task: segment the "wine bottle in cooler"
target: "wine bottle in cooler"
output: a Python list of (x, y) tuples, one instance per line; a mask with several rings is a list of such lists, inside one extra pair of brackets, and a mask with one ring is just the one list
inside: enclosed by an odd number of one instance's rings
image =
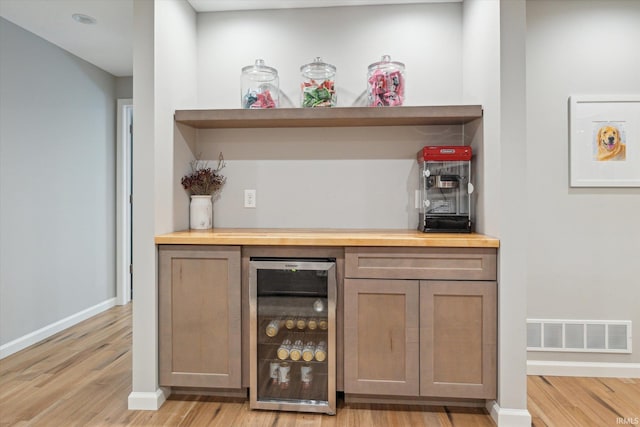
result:
[(305, 329), (306, 327), (306, 319), (303, 317), (298, 317), (296, 321), (296, 328), (301, 331)]
[(290, 340), (289, 339), (285, 339), (280, 346), (277, 351), (277, 355), (279, 359), (284, 360), (285, 360), (289, 357), (292, 346), (292, 344)]
[(313, 371), (312, 367), (309, 363), (305, 363), (301, 366), (300, 371), (300, 378), (302, 386), (302, 389), (308, 389), (311, 387), (313, 379)]
[(327, 345), (325, 341), (321, 341), (316, 347), (315, 349), (314, 356), (317, 361), (322, 362), (326, 360), (327, 354)]
[(275, 337), (284, 323), (285, 322), (280, 319), (274, 319), (270, 321), (265, 330), (266, 335), (270, 337)]
[(303, 342), (300, 340), (296, 340), (292, 346), (290, 351), (289, 356), (293, 361), (297, 361), (301, 359), (303, 348)]
[(272, 361), (271, 363), (270, 361), (270, 384), (273, 385), (279, 384), (279, 367), (281, 362), (276, 361)]
[(289, 388), (290, 380), (290, 371), (291, 367), (289, 363), (287, 362), (281, 362), (278, 370), (279, 374), (279, 382), (281, 389), (285, 389)]
[(318, 323), (319, 329), (323, 330), (327, 330), (328, 328), (328, 323), (327, 319), (320, 319)]
[(285, 325), (286, 329), (291, 330), (293, 330), (294, 329), (296, 324), (296, 320), (294, 317), (290, 316), (288, 316), (285, 320)]
[(317, 329), (318, 325), (318, 320), (315, 318), (310, 318), (307, 323), (307, 325), (308, 329), (312, 331)]
[(316, 347), (313, 341), (308, 341), (305, 345), (302, 352), (302, 357), (304, 361), (309, 362), (313, 360), (315, 356), (315, 351)]

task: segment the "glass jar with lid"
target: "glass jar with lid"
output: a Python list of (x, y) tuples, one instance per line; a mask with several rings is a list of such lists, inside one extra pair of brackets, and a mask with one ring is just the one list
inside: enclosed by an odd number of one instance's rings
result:
[(316, 57), (313, 62), (304, 65), (300, 67), (302, 77), (301, 90), (301, 106), (309, 108), (320, 107), (332, 107), (336, 105), (337, 97), (335, 90), (335, 82), (336, 66), (323, 62), (320, 57)]
[(275, 108), (279, 107), (279, 80), (278, 73), (276, 69), (265, 65), (264, 60), (258, 58), (253, 65), (242, 67), (241, 80), (241, 104), (242, 108), (252, 109)]
[(367, 91), (368, 97), (368, 103), (370, 107), (389, 106), (399, 106), (403, 105), (405, 84), (405, 65), (400, 62), (391, 61), (390, 55), (384, 55), (380, 61), (369, 65), (368, 70), (368, 87)]

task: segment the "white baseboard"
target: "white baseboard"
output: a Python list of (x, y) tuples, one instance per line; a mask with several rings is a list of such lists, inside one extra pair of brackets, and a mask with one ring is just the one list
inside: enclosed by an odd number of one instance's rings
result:
[(128, 410), (158, 410), (165, 401), (170, 392), (166, 394), (162, 389), (158, 389), (154, 392), (131, 392), (128, 398)]
[(632, 378), (640, 378), (640, 363), (616, 363), (594, 362), (577, 362), (555, 361), (541, 361), (527, 360), (527, 375), (567, 376), (592, 377)]
[(531, 416), (527, 409), (517, 409), (501, 408), (496, 401), (492, 400), (487, 402), (486, 408), (495, 423), (499, 427), (531, 427)]
[(41, 341), (61, 331), (77, 324), (106, 310), (116, 305), (116, 298), (112, 298), (60, 320), (0, 346), (0, 360)]

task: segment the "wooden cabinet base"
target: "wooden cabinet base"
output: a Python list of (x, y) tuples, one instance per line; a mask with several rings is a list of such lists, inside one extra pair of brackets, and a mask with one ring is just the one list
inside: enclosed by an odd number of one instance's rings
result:
[(482, 399), (441, 398), (429, 397), (403, 396), (387, 396), (363, 394), (358, 394), (344, 393), (344, 402), (347, 404), (377, 404), (400, 405), (435, 406), (477, 407), (482, 408), (486, 407), (486, 400)]
[(237, 401), (242, 402), (248, 400), (248, 389), (246, 388), (233, 389), (217, 388), (178, 387), (177, 387), (171, 387), (171, 395), (195, 395), (219, 397), (233, 399), (237, 399)]
[(409, 396), (442, 399), (494, 399), (497, 394), (497, 310), (496, 251), (491, 249), (453, 249), (379, 248), (345, 248), (344, 333), (344, 391), (350, 394), (386, 396)]
[(484, 406), (485, 399), (494, 399), (497, 394), (497, 247), (446, 248), (428, 247), (327, 247), (271, 245), (267, 246), (240, 246), (163, 244), (159, 246), (159, 383), (177, 392), (246, 398), (249, 385), (249, 264), (252, 257), (335, 258), (337, 271), (336, 347), (336, 390), (345, 392), (346, 401), (412, 404), (444, 404), (462, 406)]
[(241, 388), (241, 328), (240, 267), (240, 247), (208, 246), (189, 246), (168, 245), (159, 247), (159, 384), (165, 386)]

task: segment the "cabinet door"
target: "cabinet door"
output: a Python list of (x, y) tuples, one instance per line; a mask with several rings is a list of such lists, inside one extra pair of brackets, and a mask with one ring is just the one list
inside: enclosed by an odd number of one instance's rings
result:
[(241, 388), (241, 297), (240, 274), (240, 247), (161, 245), (159, 251), (159, 385), (173, 386)]
[(361, 279), (345, 279), (344, 292), (344, 391), (348, 393), (417, 396), (419, 391), (419, 282), (403, 280)]
[(421, 365), (420, 395), (427, 396), (473, 398), (483, 398), (487, 399), (496, 397), (496, 337), (497, 327), (496, 296), (496, 282), (420, 281), (421, 322), (420, 339)]

